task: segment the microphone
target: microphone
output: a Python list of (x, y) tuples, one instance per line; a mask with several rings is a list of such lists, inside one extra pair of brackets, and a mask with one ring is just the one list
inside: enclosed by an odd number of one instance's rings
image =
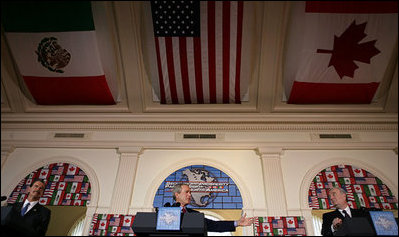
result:
[(164, 204), (164, 207), (171, 207), (171, 204), (168, 202)]
[(177, 202), (173, 204), (172, 207), (180, 207), (181, 206), (180, 202)]
[(7, 199), (7, 197), (5, 196), (1, 196), (1, 201), (3, 201)]

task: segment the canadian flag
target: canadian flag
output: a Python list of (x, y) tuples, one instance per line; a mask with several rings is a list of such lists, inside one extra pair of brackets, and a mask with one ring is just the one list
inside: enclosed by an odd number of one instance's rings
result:
[(39, 179), (47, 179), (47, 178), (49, 174), (49, 169), (42, 169), (39, 174)]
[(65, 190), (66, 184), (66, 182), (59, 182), (58, 185), (57, 190)]
[(296, 228), (298, 226), (297, 221), (294, 217), (286, 217), (286, 222), (287, 228)]
[(292, 3), (290, 22), (287, 37), (284, 72), (285, 95), (289, 98), (287, 103), (300, 104), (358, 104), (371, 103), (375, 97), (377, 90), (382, 82), (390, 83), (391, 77), (386, 80), (389, 66), (392, 62), (397, 39), (398, 17), (398, 3), (394, 1), (300, 1)]
[(325, 172), (325, 177), (326, 175), (327, 182), (337, 182), (337, 177), (335, 172)]
[(353, 167), (353, 172), (355, 177), (366, 177), (366, 171), (365, 171), (362, 169)]
[(99, 229), (103, 230), (107, 229), (108, 225), (108, 220), (100, 220), (98, 227), (99, 225)]
[(45, 205), (49, 204), (50, 200), (49, 198), (41, 198), (40, 197), (39, 202), (41, 205)]
[(75, 165), (69, 164), (69, 166), (68, 166), (66, 175), (76, 175), (78, 173), (78, 169)]
[(353, 185), (354, 189), (355, 192), (358, 193), (363, 193), (364, 191), (364, 189), (362, 185)]
[(266, 222), (267, 223), (262, 223), (262, 228), (263, 232), (271, 232), (271, 230), (270, 223)]
[(123, 222), (122, 226), (131, 226), (132, 220), (132, 216), (124, 216)]

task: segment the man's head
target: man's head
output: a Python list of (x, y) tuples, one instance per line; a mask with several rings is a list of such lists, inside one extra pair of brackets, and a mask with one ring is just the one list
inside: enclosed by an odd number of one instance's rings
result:
[(34, 180), (30, 186), (28, 190), (29, 194), (28, 195), (28, 201), (38, 201), (43, 194), (45, 189), (45, 183), (41, 180)]
[(346, 197), (346, 193), (345, 190), (339, 187), (334, 187), (329, 189), (329, 197), (333, 206), (339, 209), (345, 209), (348, 205)]
[(185, 184), (176, 184), (172, 191), (173, 193), (173, 199), (181, 204), (181, 206), (185, 206), (189, 204), (191, 201), (191, 190), (189, 186)]

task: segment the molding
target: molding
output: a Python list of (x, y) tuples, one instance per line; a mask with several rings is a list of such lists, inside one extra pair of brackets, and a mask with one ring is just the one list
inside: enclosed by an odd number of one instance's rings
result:
[(313, 131), (328, 130), (335, 131), (339, 130), (348, 131), (398, 131), (398, 113), (386, 114), (294, 114), (247, 114), (237, 113), (215, 114), (197, 114), (199, 113), (189, 114), (185, 113), (179, 114), (112, 114), (102, 113), (94, 114), (42, 113), (44, 114), (36, 113), (31, 114), (23, 113), (2, 113), (1, 118), (2, 130), (13, 129), (22, 129), (26, 130), (43, 129), (60, 129), (111, 130), (162, 131), (209, 131), (295, 131)]
[(142, 147), (143, 150), (148, 149), (217, 149), (248, 150), (255, 150), (259, 147), (269, 147), (271, 148), (280, 147), (284, 150), (393, 150), (398, 146), (398, 142), (375, 142), (353, 143), (344, 142), (324, 143), (323, 144), (316, 142), (268, 142), (221, 142), (193, 143), (181, 143), (172, 141), (158, 142), (141, 142), (119, 141), (69, 141), (67, 142), (63, 141), (55, 142), (31, 140), (9, 141), (2, 140), (1, 146), (8, 146), (13, 145), (17, 148), (41, 148), (45, 147), (50, 148), (82, 148), (115, 149), (122, 146)]
[(280, 147), (258, 147), (256, 150), (257, 154), (259, 155), (261, 159), (265, 158), (269, 159), (271, 158), (275, 158), (279, 159), (282, 154), (283, 156), (283, 149)]
[(397, 122), (385, 122), (381, 123), (377, 122), (352, 122), (348, 123), (328, 122), (247, 122), (189, 122), (171, 122), (167, 123), (157, 122), (140, 122), (126, 123), (113, 122), (97, 123), (93, 122), (85, 123), (67, 123), (63, 122), (59, 123), (43, 122), (12, 122), (2, 121), (2, 130), (13, 129), (33, 130), (34, 129), (55, 129), (60, 130), (64, 129), (95, 130), (116, 130), (155, 131), (210, 131), (291, 131), (323, 131), (327, 130), (336, 131), (398, 131), (398, 126)]
[(131, 153), (138, 155), (136, 156), (139, 156), (140, 155), (143, 149), (142, 147), (136, 146), (131, 146), (125, 147), (125, 146), (123, 147), (118, 147), (117, 149), (117, 153), (122, 155), (126, 153), (132, 154)]

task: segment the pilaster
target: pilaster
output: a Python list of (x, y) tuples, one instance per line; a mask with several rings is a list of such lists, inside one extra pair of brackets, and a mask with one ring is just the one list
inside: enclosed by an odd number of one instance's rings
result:
[(286, 216), (287, 214), (286, 196), (285, 193), (283, 177), (282, 172), (280, 158), (283, 151), (282, 148), (258, 148), (257, 151), (260, 157), (262, 166), (263, 177), (267, 211), (267, 216)]
[(119, 147), (118, 152), (120, 155), (118, 171), (116, 179), (109, 213), (120, 214), (128, 214), (129, 207), (133, 191), (137, 168), (137, 164), (139, 156), (142, 149), (141, 147)]
[(4, 147), (2, 143), (1, 150), (1, 168), (3, 168), (3, 166), (5, 163), (10, 154), (15, 150), (15, 146), (11, 145), (4, 145)]

